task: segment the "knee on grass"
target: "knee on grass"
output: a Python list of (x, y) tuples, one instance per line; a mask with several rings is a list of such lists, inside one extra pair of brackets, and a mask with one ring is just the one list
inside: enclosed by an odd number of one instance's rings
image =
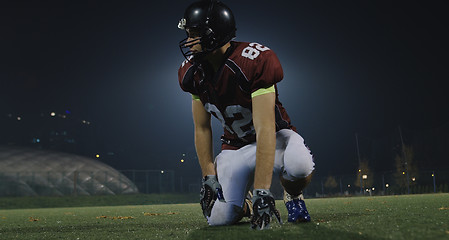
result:
[(207, 218), (209, 226), (214, 226), (231, 225), (236, 223), (242, 219), (243, 215), (243, 209), (240, 207), (235, 205), (229, 204), (217, 204), (216, 202), (216, 204), (212, 210), (211, 216)]

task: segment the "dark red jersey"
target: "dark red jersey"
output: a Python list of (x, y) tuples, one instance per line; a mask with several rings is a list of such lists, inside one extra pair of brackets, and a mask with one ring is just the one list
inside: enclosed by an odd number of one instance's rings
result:
[(289, 117), (278, 98), (276, 84), (282, 80), (283, 76), (283, 71), (280, 63), (275, 53), (267, 47), (256, 43), (238, 42), (232, 41), (231, 45), (226, 54), (227, 57), (223, 64), (215, 74), (210, 66), (207, 62), (201, 63), (192, 63), (186, 60), (182, 64), (178, 72), (179, 83), (182, 89), (200, 99), (206, 110), (220, 120), (224, 128), (224, 134), (222, 137), (223, 145), (222, 149), (237, 149), (256, 140), (255, 136), (255, 132), (252, 120), (252, 98), (251, 94), (261, 89), (269, 88), (274, 85), (276, 93), (275, 111), (276, 121), (276, 130), (285, 129), (291, 129), (296, 130), (292, 125)]

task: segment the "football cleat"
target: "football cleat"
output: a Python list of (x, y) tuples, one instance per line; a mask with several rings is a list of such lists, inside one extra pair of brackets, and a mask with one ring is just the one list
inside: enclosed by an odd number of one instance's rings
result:
[(253, 214), (253, 204), (251, 200), (253, 196), (251, 192), (252, 191), (248, 191), (248, 193), (244, 201), (244, 207), (243, 212), (244, 210), (243, 217), (246, 217), (251, 218)]
[(284, 191), (284, 202), (286, 206), (288, 213), (288, 222), (310, 222), (311, 218), (306, 207), (302, 194), (298, 196), (293, 196)]

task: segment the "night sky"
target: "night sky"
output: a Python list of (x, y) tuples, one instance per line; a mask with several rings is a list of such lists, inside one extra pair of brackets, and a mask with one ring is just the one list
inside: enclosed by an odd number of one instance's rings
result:
[[(395, 134), (399, 125), (409, 137), (415, 132), (431, 130), (449, 124), (449, 97), (447, 83), (449, 79), (449, 3), (444, 1), (245, 1), (225, 0), (236, 16), (238, 41), (258, 42), (271, 48), (276, 52), (284, 69), (284, 79), (278, 86), (281, 100), (298, 130), (314, 153), (317, 165), (317, 173), (336, 174), (354, 173), (357, 163), (355, 133), (365, 142)], [(0, 9), (0, 115), (68, 111), (72, 114), (90, 120), (95, 126), (95, 138), (98, 142), (99, 152), (120, 151), (122, 158), (107, 163), (118, 169), (178, 169), (183, 154), (187, 154), (184, 169), (199, 173), (199, 167), (194, 157), (193, 132), (190, 95), (178, 88), (177, 71), (183, 59), (177, 44), (186, 34), (176, 27), (190, 1), (170, 1), (16, 1), (2, 2)], [(216, 154), (219, 150), (221, 129), (214, 120)], [(386, 170), (379, 161), (376, 170)]]

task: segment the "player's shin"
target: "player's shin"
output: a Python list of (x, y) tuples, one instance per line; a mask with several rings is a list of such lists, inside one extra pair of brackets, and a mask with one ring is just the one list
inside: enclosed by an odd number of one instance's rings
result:
[(311, 220), (310, 215), (306, 207), (302, 193), (303, 189), (311, 182), (312, 174), (311, 174), (305, 178), (295, 180), (291, 181), (287, 180), (282, 176), (280, 178), (282, 184), (284, 188), (284, 202), (288, 212), (288, 222), (310, 222)]
[(300, 195), (305, 188), (311, 181), (313, 173), (313, 171), (311, 174), (304, 178), (301, 178), (293, 180), (286, 180), (282, 174), (280, 176), (280, 180), (283, 187), (286, 192), (293, 196), (297, 196)]

